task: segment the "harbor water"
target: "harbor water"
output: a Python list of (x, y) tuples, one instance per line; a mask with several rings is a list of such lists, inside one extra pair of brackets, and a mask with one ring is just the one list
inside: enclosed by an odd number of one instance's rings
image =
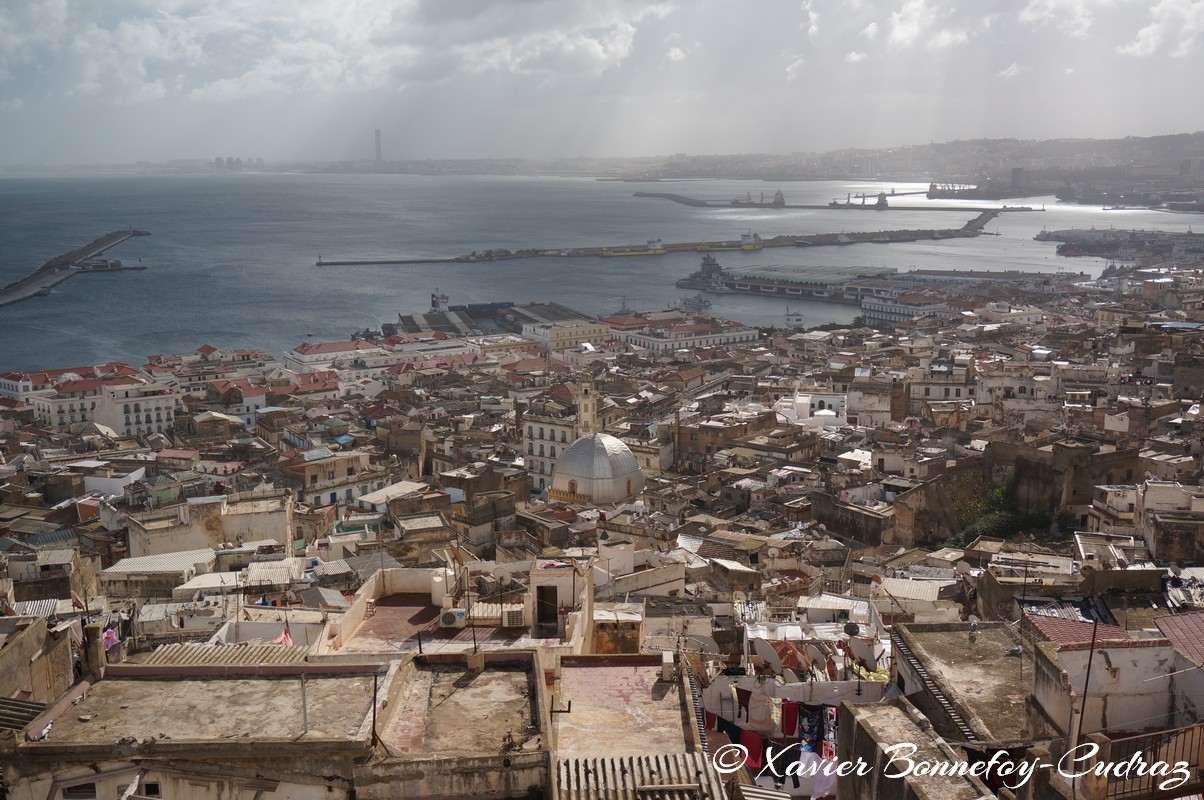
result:
[[(924, 207), (959, 205), (953, 200), (927, 201), (922, 195), (891, 198), (890, 204), (919, 210), (782, 209), (729, 206), (728, 199), (782, 190), (789, 204), (821, 204), (851, 194), (924, 189), (918, 185), (838, 182), (687, 181), (647, 184), (601, 181), (582, 178), (244, 173), (204, 175), (99, 174), (0, 178), (0, 286), (23, 277), (55, 255), (67, 252), (110, 230), (133, 226), (153, 233), (120, 245), (107, 257), (148, 263), (148, 270), (77, 276), (46, 295), (0, 309), (0, 371), (71, 366), (117, 359), (140, 363), (147, 354), (187, 352), (207, 342), (220, 347), (260, 347), (279, 355), (307, 339), (339, 339), (426, 308), (436, 286), (456, 304), (495, 300), (556, 301), (596, 316), (615, 311), (623, 303), (636, 311), (669, 307), (682, 299), (673, 282), (698, 268), (699, 255), (688, 253), (608, 259), (562, 257), (442, 264), (317, 267), (315, 260), (450, 257), (492, 249), (542, 249), (732, 239), (749, 230), (762, 236), (961, 227), (989, 202), (967, 201), (965, 214)], [(1051, 197), (1006, 201), (1037, 210), (1000, 215), (980, 238), (716, 253), (721, 264), (729, 269), (776, 264), (948, 269), (1071, 271), (1096, 276), (1106, 264), (1098, 259), (1056, 257), (1053, 243), (1032, 240), (1042, 228), (1111, 227), (1185, 231), (1199, 216), (1061, 205)], [(783, 325), (785, 299), (711, 294), (711, 313), (757, 325)], [(811, 325), (852, 320), (856, 307), (791, 301)], [(671, 192), (723, 205), (698, 207), (632, 195), (641, 189)]]

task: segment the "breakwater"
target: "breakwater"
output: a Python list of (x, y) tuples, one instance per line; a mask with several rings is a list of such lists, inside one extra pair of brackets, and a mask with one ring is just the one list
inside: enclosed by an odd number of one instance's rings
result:
[[(914, 229), (837, 233), (789, 234), (759, 240), (761, 248), (784, 247), (812, 247), (875, 243), (890, 243), (911, 242), (928, 239), (970, 238), (984, 234), (985, 225), (1005, 211), (1020, 210), (1007, 208), (984, 209), (962, 227), (939, 229)], [(595, 257), (607, 250), (622, 250), (635, 245), (563, 248), (553, 249), (529, 248), (513, 251), (502, 249), (491, 249), (454, 257), (354, 259), (325, 259), (319, 256), (315, 266), (351, 266), (489, 262), (546, 257)], [(739, 240), (662, 243), (658, 247), (666, 252), (696, 252), (740, 246)]]
[(151, 235), (148, 231), (131, 228), (110, 232), (81, 247), (50, 259), (27, 277), (11, 283), (0, 289), (0, 307), (47, 294), (54, 287), (79, 273), (110, 272), (146, 269), (142, 263), (126, 264), (116, 261), (96, 260), (106, 251), (132, 238)]

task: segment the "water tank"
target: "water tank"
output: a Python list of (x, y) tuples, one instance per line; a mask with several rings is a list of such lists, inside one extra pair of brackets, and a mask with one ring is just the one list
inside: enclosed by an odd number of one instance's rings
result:
[(444, 598), (447, 593), (446, 579), (442, 572), (435, 572), (431, 578), (431, 604), (437, 607), (442, 607)]

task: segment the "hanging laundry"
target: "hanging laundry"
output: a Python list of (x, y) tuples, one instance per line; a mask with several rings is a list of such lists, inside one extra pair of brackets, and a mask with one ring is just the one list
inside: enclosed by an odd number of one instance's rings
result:
[(770, 707), (769, 698), (759, 693), (754, 693), (751, 697), (748, 707), (748, 712), (747, 721), (750, 727), (761, 728), (770, 726)]
[(293, 641), (288, 628), (288, 625), (286, 624), (282, 633), (277, 639), (273, 640), (272, 644), (278, 644), (287, 647), (293, 647)]
[(823, 710), (823, 746), (821, 752), (821, 756), (826, 759), (835, 759), (838, 730), (839, 706), (824, 705)]
[(791, 700), (781, 700), (781, 720), (780, 729), (783, 734), (788, 737), (794, 737), (798, 728), (799, 710), (799, 702)]
[(733, 722), (721, 717), (717, 717), (716, 722), (716, 731), (727, 737), (730, 742), (735, 743), (739, 742), (741, 734), (741, 729)]
[(762, 768), (764, 764), (765, 739), (760, 735), (748, 730), (742, 730), (739, 742), (746, 748), (747, 752), (745, 759), (745, 764), (749, 769), (758, 770)]
[(117, 644), (118, 644), (119, 639), (117, 631), (113, 627), (105, 630), (102, 636), (102, 641), (105, 652), (107, 651)]
[(741, 711), (743, 711), (746, 722), (749, 720), (749, 706), (752, 695), (752, 691), (733, 686), (733, 692), (735, 693), (737, 706), (736, 719), (739, 720)]
[(782, 718), (782, 706), (783, 702), (780, 698), (774, 697), (769, 697), (768, 702), (770, 723), (775, 730), (780, 730)]
[(824, 727), (822, 707), (812, 706), (799, 703), (799, 738), (801, 751), (819, 753), (822, 747)]
[(704, 710), (704, 731), (712, 731), (716, 730), (716, 725), (717, 715), (713, 712)]

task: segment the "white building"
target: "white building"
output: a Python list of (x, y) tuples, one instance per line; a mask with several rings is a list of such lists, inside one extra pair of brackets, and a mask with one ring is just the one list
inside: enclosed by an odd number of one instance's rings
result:
[(171, 429), (180, 395), (178, 391), (161, 384), (139, 384), (106, 388), (97, 399), (93, 421), (111, 428), (123, 437), (163, 432)]

